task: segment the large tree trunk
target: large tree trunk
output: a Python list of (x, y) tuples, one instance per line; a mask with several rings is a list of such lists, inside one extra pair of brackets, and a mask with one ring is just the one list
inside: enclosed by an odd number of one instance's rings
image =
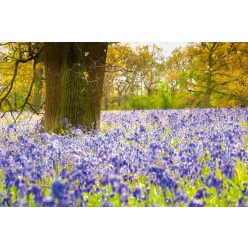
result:
[(47, 43), (45, 50), (46, 93), (45, 110), (45, 130), (49, 132), (59, 132), (62, 126), (61, 120), (65, 118), (75, 127), (87, 128), (89, 130), (99, 128), (102, 95), (107, 49), (107, 43), (95, 43), (91, 42), (79, 43)]

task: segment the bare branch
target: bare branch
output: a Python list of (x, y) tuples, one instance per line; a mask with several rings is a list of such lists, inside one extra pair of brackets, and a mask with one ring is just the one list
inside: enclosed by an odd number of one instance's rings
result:
[(17, 117), (16, 117), (14, 122), (16, 123), (16, 122), (22, 113), (25, 107), (28, 102), (31, 95), (35, 79), (36, 75), (36, 59), (34, 59), (33, 66), (33, 75), (32, 82), (31, 82), (28, 94), (25, 99), (24, 103), (21, 108), (21, 109)]
[(14, 68), (14, 73), (10, 83), (10, 87), (6, 94), (3, 96), (4, 97), (0, 99), (0, 108), (2, 103), (4, 101), (5, 101), (11, 92), (14, 84), (14, 82), (16, 78), (18, 69), (19, 61), (16, 61)]
[(34, 113), (38, 115), (42, 115), (44, 113), (38, 112), (35, 108), (35, 106), (28, 102), (26, 103)]
[[(13, 120), (15, 119), (13, 113), (13, 109), (11, 104), (8, 100), (8, 99), (3, 100), (6, 102), (10, 109), (11, 116)], [(4, 112), (0, 117), (1, 118), (3, 118), (7, 112)]]
[[(32, 42), (28, 43), (28, 48), (26, 49), (22, 49), (21, 51), (21, 44), (19, 44), (18, 48), (14, 48), (12, 42), (7, 42), (9, 43), (0, 43), (0, 47), (2, 45), (9, 45), (13, 51), (13, 53), (12, 57), (7, 54), (8, 55), (4, 57), (4, 61), (10, 59), (9, 62), (14, 62), (14, 70), (13, 75), (9, 84), (5, 87), (0, 95), (0, 108), (2, 104), (1, 103), (6, 102), (10, 108), (10, 111), (13, 119), (13, 109), (8, 99), (11, 93), (17, 76), (19, 64), (22, 63), (27, 63), (31, 61), (34, 61), (33, 67), (35, 71), (35, 68), (37, 59), (43, 50), (44, 46), (42, 43), (38, 46), (32, 47)], [(35, 72), (34, 70), (34, 76), (32, 81), (30, 87), (28, 94), (21, 108), (20, 107), (21, 110), (17, 117), (18, 118), (14, 118), (15, 123), (19, 117), (22, 113), (24, 109), (27, 104), (32, 91), (33, 86), (34, 82)], [(16, 58), (16, 53), (18, 53), (18, 58)], [(2, 117), (6, 114), (4, 113), (3, 113)], [(24, 58), (24, 54), (25, 56), (27, 58)]]

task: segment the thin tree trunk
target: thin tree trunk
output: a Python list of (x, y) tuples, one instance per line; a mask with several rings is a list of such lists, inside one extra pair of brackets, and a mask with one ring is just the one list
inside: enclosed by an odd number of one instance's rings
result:
[(121, 105), (121, 96), (119, 96), (118, 99), (117, 103), (118, 109)]
[(106, 108), (103, 108), (107, 111), (109, 107), (109, 99), (108, 94), (107, 92), (104, 98), (104, 107)]
[(107, 48), (107, 43), (66, 43), (50, 43), (46, 44), (45, 55), (46, 87), (45, 130), (49, 132), (59, 132), (62, 126), (61, 120), (65, 118), (75, 127), (80, 126), (81, 128), (94, 129), (99, 128), (102, 95)]
[(14, 110), (17, 111), (17, 94), (15, 89), (14, 92)]
[(34, 91), (32, 99), (32, 104), (34, 108), (37, 112), (40, 112), (42, 105), (42, 96), (43, 80), (44, 80), (43, 77), (44, 72), (42, 67), (41, 69), (38, 69), (36, 73), (36, 77), (34, 83)]
[(204, 107), (209, 108), (211, 107), (211, 102), (210, 104), (211, 96), (211, 91), (210, 93), (207, 89), (206, 95), (205, 93), (203, 101), (204, 103)]
[(211, 106), (211, 102), (212, 88), (214, 83), (212, 71), (213, 71), (213, 53), (216, 47), (216, 43), (214, 43), (211, 48), (208, 48), (208, 53), (209, 51), (208, 58), (208, 69), (206, 81), (207, 85), (206, 86), (206, 92), (203, 99), (205, 107), (210, 108)]
[(149, 98), (152, 94), (152, 91), (150, 87), (147, 87), (147, 95)]

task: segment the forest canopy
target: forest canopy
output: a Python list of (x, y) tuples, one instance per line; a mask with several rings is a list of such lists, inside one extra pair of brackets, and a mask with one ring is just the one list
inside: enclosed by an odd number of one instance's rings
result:
[(104, 98), (105, 102), (105, 109), (145, 109), (160, 108), (164, 109), (177, 108), (175, 109), (198, 107), (206, 108), (211, 107), (243, 107), (248, 105), (248, 43), (200, 42), (202, 43), (188, 43), (186, 47), (180, 47), (175, 49), (169, 57), (166, 57), (164, 51), (156, 45), (147, 46), (139, 46), (134, 48), (129, 45), (115, 44), (109, 47), (107, 62), (123, 69), (116, 71), (107, 72), (105, 78)]

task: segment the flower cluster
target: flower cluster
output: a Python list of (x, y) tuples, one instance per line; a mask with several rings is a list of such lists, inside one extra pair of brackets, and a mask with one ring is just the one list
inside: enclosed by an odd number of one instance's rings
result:
[(237, 108), (235, 109), (198, 109), (103, 112), (101, 118), (101, 129), (94, 133), (84, 133), (79, 129), (72, 129), (65, 135), (50, 134), (43, 132), (39, 119), (34, 120), (30, 123), (27, 119), (23, 118), (18, 125), (8, 124), (2, 119), (0, 123), (0, 206), (118, 206), (247, 206), (248, 200), (248, 108)]

